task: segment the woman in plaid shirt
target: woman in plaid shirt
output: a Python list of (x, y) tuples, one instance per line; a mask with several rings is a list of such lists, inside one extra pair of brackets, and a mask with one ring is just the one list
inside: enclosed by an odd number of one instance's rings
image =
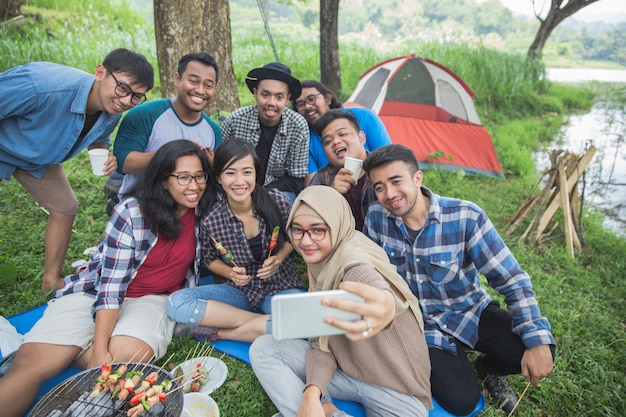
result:
[[(218, 198), (201, 222), (202, 262), (222, 283), (181, 290), (171, 295), (168, 304), (168, 313), (171, 318), (184, 325), (177, 327), (176, 336), (190, 335), (211, 340), (224, 339), (252, 341), (262, 334), (271, 332), (271, 324), (269, 320), (271, 297), (276, 294), (300, 292), (303, 288), (302, 281), (296, 272), (289, 256), (293, 249), (285, 233), (285, 226), (290, 210), (290, 200), (278, 190), (263, 188), (258, 174), (261, 170), (261, 164), (253, 145), (245, 141), (235, 139), (222, 143), (216, 150), (208, 193)], [(270, 251), (272, 232), (277, 225), (280, 229), (276, 247)]]
[(114, 209), (101, 242), (85, 268), (64, 278), (64, 287), (55, 292), (42, 317), (25, 337), (5, 376), (0, 379), (0, 402), (4, 416), (23, 416), (35, 397), (42, 382), (53, 377), (70, 365), (83, 369), (97, 367), (113, 361), (126, 362), (137, 357), (146, 362), (163, 357), (172, 338), (174, 323), (166, 317), (167, 295), (183, 287), (197, 285), (199, 262), (198, 226), (202, 210), (210, 203), (205, 192), (209, 163), (201, 148), (188, 140), (175, 140), (161, 147), (149, 163), (146, 176)]

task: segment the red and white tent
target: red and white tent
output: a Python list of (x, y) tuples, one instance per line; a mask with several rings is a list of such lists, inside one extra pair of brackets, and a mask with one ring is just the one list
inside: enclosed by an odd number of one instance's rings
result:
[(357, 87), (343, 107), (351, 107), (360, 106), (372, 109), (381, 119), (389, 132), (392, 142), (402, 144), (412, 149), (420, 162), (420, 166), (426, 168), (435, 164), (441, 168), (457, 169), (461, 168), (470, 173), (479, 173), (497, 177), (503, 176), (491, 137), (480, 121), (473, 102), (474, 93), (454, 72), (437, 62), (412, 55), (387, 60), (376, 65), (363, 74)]

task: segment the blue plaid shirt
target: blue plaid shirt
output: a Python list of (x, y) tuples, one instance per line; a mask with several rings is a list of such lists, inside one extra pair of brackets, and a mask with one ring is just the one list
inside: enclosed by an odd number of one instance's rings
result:
[(473, 348), (478, 340), (478, 326), (481, 313), (492, 300), (480, 284), (480, 274), (484, 275), (491, 287), (504, 296), (504, 300), (513, 318), (512, 331), (521, 337), (527, 349), (544, 344), (555, 344), (548, 320), (541, 316), (528, 274), (522, 269), (499, 235), (483, 210), (473, 203), (456, 199), (441, 197), (422, 186), (421, 192), (430, 199), (430, 207), (424, 226), (413, 243), (410, 238), (402, 218), (394, 216), (377, 202), (371, 205), (368, 211), (363, 232), (384, 249), (419, 300), (424, 318), (427, 346), (456, 353), (456, 339)]
[[(119, 309), (123, 302), (127, 288), (152, 249), (157, 244), (158, 236), (151, 231), (151, 225), (147, 223), (141, 213), (138, 201), (133, 196), (117, 204), (105, 229), (104, 238), (90, 258), (88, 265), (77, 273), (65, 277), (65, 287), (53, 293), (55, 298), (72, 293), (83, 293), (94, 298), (93, 314), (98, 310), (113, 309)], [(197, 286), (198, 271), (200, 255), (199, 234), (199, 218), (196, 213), (195, 233), (196, 237), (196, 255), (195, 260), (188, 271), (182, 286)]]

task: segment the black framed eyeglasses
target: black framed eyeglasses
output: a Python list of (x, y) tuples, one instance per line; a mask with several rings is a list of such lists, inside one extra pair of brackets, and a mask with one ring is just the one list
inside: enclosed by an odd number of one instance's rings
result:
[(146, 99), (145, 94), (141, 93), (133, 92), (131, 88), (128, 84), (120, 82), (115, 76), (112, 71), (105, 67), (116, 83), (115, 94), (119, 97), (124, 97), (131, 96), (131, 104), (136, 105), (143, 103)]
[(297, 101), (295, 104), (296, 109), (298, 110), (302, 110), (305, 106), (307, 104), (311, 105), (315, 104), (317, 96), (322, 95), (322, 93), (319, 93), (315, 94), (311, 94), (307, 96), (304, 100)]
[(202, 172), (195, 175), (185, 174), (171, 174), (170, 176), (176, 177), (177, 181), (180, 186), (188, 186), (194, 179), (197, 184), (201, 185), (206, 183), (208, 179), (208, 175), (206, 172)]
[(320, 241), (324, 239), (327, 231), (330, 229), (322, 227), (317, 227), (306, 229), (296, 227), (286, 229), (292, 240), (301, 240), (304, 236), (305, 232), (311, 240), (316, 241)]

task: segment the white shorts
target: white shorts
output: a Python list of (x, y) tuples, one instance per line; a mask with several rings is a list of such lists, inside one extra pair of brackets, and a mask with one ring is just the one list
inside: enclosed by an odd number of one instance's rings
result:
[[(85, 350), (92, 344), (95, 330), (95, 323), (91, 314), (91, 308), (95, 299), (82, 293), (77, 293), (50, 300), (43, 316), (24, 337), (24, 343), (40, 343), (77, 346)], [(172, 338), (175, 323), (167, 317), (165, 307), (167, 300), (167, 296), (159, 295), (150, 295), (137, 298), (125, 298), (121, 307), (119, 315), (111, 336), (128, 336), (136, 338), (148, 344), (155, 353), (157, 359), (163, 357)]]

